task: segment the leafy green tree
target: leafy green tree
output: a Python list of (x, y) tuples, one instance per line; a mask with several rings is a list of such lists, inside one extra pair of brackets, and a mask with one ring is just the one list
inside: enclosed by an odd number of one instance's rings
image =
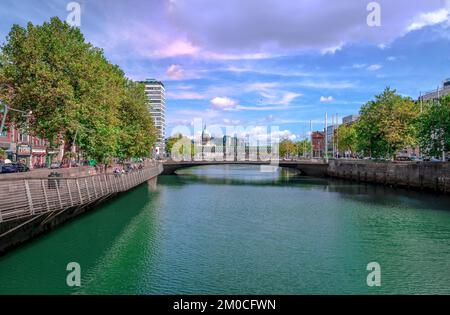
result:
[[(30, 22), (26, 29), (17, 25), (13, 26), (7, 38), (7, 43), (2, 46), (0, 85), (2, 89), (2, 95), (9, 94), (10, 98), (7, 101), (12, 107), (26, 111), (33, 110), (33, 119), (29, 120), (30, 129), (40, 136), (50, 140), (57, 140), (74, 121), (77, 105), (72, 81), (78, 75), (75, 71), (84, 51), (90, 49), (89, 45), (84, 43), (84, 39), (78, 29), (73, 28), (55, 18), (49, 23), (45, 23), (41, 26), (35, 26)], [(12, 121), (19, 122), (24, 119), (23, 115), (15, 115), (11, 113)], [(9, 93), (4, 90), (7, 86)]]
[(342, 152), (350, 151), (354, 153), (357, 152), (357, 133), (356, 126), (357, 125), (353, 124), (348, 125), (344, 124), (340, 126), (339, 126), (336, 132), (336, 142), (338, 143), (339, 147), (339, 151)]
[(310, 153), (311, 151), (311, 142), (307, 139), (303, 139), (305, 140), (298, 141), (295, 143), (296, 149), (295, 151), (297, 156), (302, 157), (300, 156), (304, 156)]
[(398, 151), (408, 146), (412, 146), (416, 144), (415, 122), (418, 115), (418, 110), (417, 105), (409, 98), (398, 95), (394, 89), (386, 88), (382, 94), (376, 96), (374, 101), (370, 101), (361, 108), (359, 120), (356, 125), (356, 132), (357, 136), (358, 150), (369, 156), (376, 157), (394, 157)]
[(187, 160), (192, 159), (195, 154), (195, 146), (191, 139), (187, 137), (180, 134), (176, 134), (167, 139), (166, 149), (170, 154), (172, 159), (177, 160), (183, 160), (181, 159)]
[(149, 156), (153, 145), (156, 140), (157, 131), (153, 123), (152, 117), (148, 114), (147, 97), (146, 97), (143, 85), (128, 80), (125, 92), (125, 96), (122, 102), (119, 113), (120, 117), (120, 129), (117, 155), (125, 158)]
[(166, 146), (166, 150), (168, 153), (172, 153), (173, 145), (174, 147), (175, 143), (181, 139), (182, 139), (182, 135), (180, 134), (175, 134), (167, 139)]
[(289, 158), (297, 155), (297, 148), (296, 144), (292, 141), (288, 139), (283, 139), (279, 144), (279, 154), (281, 158)]
[(427, 155), (432, 156), (441, 156), (442, 152), (446, 152), (450, 151), (450, 96), (446, 96), (439, 101), (431, 101), (424, 104), (424, 110), (418, 119), (417, 130), (417, 134), (421, 150)]
[(156, 137), (156, 132), (151, 115), (147, 109), (147, 101), (143, 86), (129, 81), (119, 67), (111, 64), (104, 56), (102, 51), (86, 42), (79, 29), (70, 26), (57, 18), (53, 18), (39, 27), (29, 23), (25, 29), (14, 24), (0, 55), (0, 97), (15, 108), (32, 112), (31, 119), (18, 115), (12, 116), (12, 122), (21, 123), (26, 119), (32, 134), (47, 139), (55, 146), (65, 143), (78, 145), (89, 157), (103, 162), (113, 157), (126, 158), (148, 156)]

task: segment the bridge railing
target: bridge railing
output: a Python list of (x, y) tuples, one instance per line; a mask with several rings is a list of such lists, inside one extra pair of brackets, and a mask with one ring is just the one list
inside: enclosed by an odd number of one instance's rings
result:
[(147, 166), (140, 170), (134, 170), (128, 173), (122, 174), (98, 174), (89, 176), (60, 178), (56, 177), (42, 178), (36, 178), (0, 179), (0, 222), (8, 221), (20, 218), (28, 217), (48, 212), (63, 210), (69, 208), (83, 206), (90, 204), (116, 193), (126, 191), (158, 175), (162, 172), (163, 168), (162, 164), (156, 164), (152, 166)]

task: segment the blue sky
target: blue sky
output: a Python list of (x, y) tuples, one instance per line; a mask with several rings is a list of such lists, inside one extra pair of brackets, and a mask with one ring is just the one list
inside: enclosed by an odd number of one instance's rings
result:
[[(323, 128), (325, 114), (342, 116), (357, 113), (361, 105), (388, 86), (396, 89), (401, 94), (417, 98), (420, 93), (436, 88), (445, 78), (450, 77), (450, 0), (379, 0), (381, 27), (370, 27), (367, 22), (369, 0), (301, 0), (297, 1), (243, 0), (154, 0), (150, 1), (78, 0), (81, 7), (81, 29), (88, 41), (102, 48), (110, 61), (120, 66), (131, 79), (158, 78), (166, 84), (168, 136), (176, 125), (190, 126), (194, 118), (201, 118), (207, 125), (278, 126), (283, 135), (299, 140), (309, 129), (309, 121), (312, 120), (314, 129)], [(0, 4), (0, 37), (4, 40), (12, 24), (41, 23), (54, 15), (65, 20), (69, 13), (65, 8), (70, 1), (52, 0), (2, 0)]]

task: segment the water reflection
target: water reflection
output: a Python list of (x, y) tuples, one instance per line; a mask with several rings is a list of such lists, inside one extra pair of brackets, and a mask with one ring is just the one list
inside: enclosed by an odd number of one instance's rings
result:
[(367, 183), (358, 183), (345, 180), (303, 176), (293, 169), (279, 168), (274, 172), (261, 172), (259, 166), (202, 166), (185, 169), (178, 171), (178, 178), (173, 178), (173, 176), (162, 176), (159, 182), (164, 185), (179, 186), (196, 184), (201, 183), (209, 185), (264, 186), (288, 187), (309, 190), (337, 193), (343, 198), (349, 198), (357, 202), (372, 204), (385, 205), (394, 203), (398, 204), (406, 204), (411, 207), (420, 208), (428, 208), (438, 210), (450, 211), (450, 196), (436, 194), (427, 192), (423, 192), (383, 186)]
[[(262, 294), (446, 293), (450, 293), (450, 273), (448, 273), (450, 257), (450, 213), (448, 197), (391, 189), (385, 187), (319, 178), (303, 177), (290, 170), (280, 170), (276, 173), (260, 173), (258, 167), (215, 166), (182, 170), (179, 176), (160, 176), (156, 191), (150, 191), (144, 184), (70, 223), (0, 259), (0, 293), (63, 294)], [(82, 268), (82, 287), (78, 289), (68, 288), (65, 282), (67, 262), (78, 261)], [(378, 261), (382, 267), (382, 287), (369, 289), (366, 284), (366, 265), (372, 261)]]

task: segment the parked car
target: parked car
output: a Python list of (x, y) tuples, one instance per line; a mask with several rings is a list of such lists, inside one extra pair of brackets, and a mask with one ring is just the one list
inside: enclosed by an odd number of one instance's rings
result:
[(424, 159), (420, 157), (414, 156), (412, 156), (411, 159), (411, 161), (420, 162), (424, 161)]
[(2, 165), (2, 173), (15, 173), (19, 172), (19, 169), (17, 165), (16, 164), (8, 163), (10, 164), (6, 164)]
[(401, 155), (396, 157), (396, 161), (411, 161), (411, 158), (407, 156)]
[(36, 169), (38, 169), (47, 168), (47, 164), (45, 163), (39, 164), (41, 163), (38, 163), (34, 164), (33, 168)]
[(57, 162), (53, 163), (50, 164), (50, 169), (57, 169), (61, 168), (61, 163)]
[(17, 163), (15, 164), (18, 170), (18, 172), (28, 172), (30, 170), (28, 166), (22, 163)]
[(430, 161), (435, 163), (442, 162), (442, 160), (435, 157), (432, 157), (430, 160)]

